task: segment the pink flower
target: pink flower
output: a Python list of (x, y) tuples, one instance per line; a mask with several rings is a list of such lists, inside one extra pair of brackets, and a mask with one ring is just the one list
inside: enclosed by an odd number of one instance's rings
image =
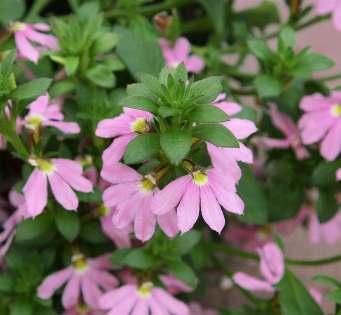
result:
[(65, 133), (70, 134), (75, 134), (80, 132), (80, 128), (78, 124), (74, 122), (64, 122), (64, 117), (61, 111), (59, 103), (49, 103), (49, 97), (47, 94), (37, 98), (36, 100), (29, 105), (29, 111), (25, 118), (25, 127), (35, 132), (39, 132), (40, 128), (49, 126), (54, 127), (60, 130)]
[(170, 237), (175, 236), (178, 231), (176, 225), (176, 216), (173, 208), (168, 213), (163, 215), (155, 215), (151, 210), (151, 204), (153, 197), (158, 190), (155, 177), (151, 174), (143, 176), (131, 168), (123, 164), (115, 163), (105, 164), (101, 173), (102, 178), (113, 184), (104, 191), (103, 198), (106, 207), (111, 208), (115, 207), (113, 218), (113, 222), (116, 227), (121, 229), (129, 227), (134, 222), (134, 231), (137, 238), (143, 241), (149, 240), (154, 233), (157, 222), (163, 231)]
[(233, 281), (239, 286), (247, 290), (254, 291), (258, 291), (268, 293), (274, 293), (276, 289), (272, 286), (276, 284), (282, 279), (284, 273), (284, 258), (282, 252), (278, 246), (274, 242), (268, 243), (258, 250), (258, 253), (260, 257), (260, 271), (264, 279), (261, 280), (242, 272), (237, 272), (233, 277)]
[(301, 160), (305, 159), (309, 157), (309, 153), (302, 143), (298, 128), (293, 120), (287, 115), (281, 112), (279, 112), (276, 106), (272, 105), (270, 108), (270, 115), (274, 126), (278, 129), (285, 135), (285, 139), (263, 138), (264, 144), (269, 148), (287, 149), (291, 147), (294, 151), (297, 159)]
[(106, 255), (91, 259), (87, 259), (81, 254), (77, 254), (72, 257), (72, 265), (48, 276), (38, 288), (38, 297), (42, 299), (49, 299), (61, 287), (66, 283), (66, 284), (62, 297), (62, 305), (67, 309), (74, 307), (80, 302), (80, 296), (82, 293), (82, 299), (89, 307), (96, 309), (98, 308), (98, 301), (104, 290), (109, 290), (117, 286), (118, 282), (116, 278), (108, 271), (111, 264)]
[(135, 315), (139, 314), (144, 315), (150, 314), (151, 315), (158, 315), (162, 314), (167, 315), (189, 315), (189, 309), (183, 302), (178, 300), (163, 289), (155, 286), (150, 282), (145, 282), (139, 286), (135, 284), (124, 285), (105, 294), (100, 298), (99, 303), (101, 309), (108, 310), (108, 315)]
[(50, 26), (44, 23), (29, 24), (25, 23), (17, 22), (12, 25), (12, 29), (14, 33), (16, 46), (20, 55), (25, 58), (35, 63), (37, 63), (39, 59), (41, 52), (48, 50), (58, 50), (59, 48), (57, 37), (41, 33), (41, 31), (45, 32), (50, 30)]
[(336, 173), (336, 177), (337, 181), (341, 181), (341, 168), (339, 168)]
[(313, 287), (309, 288), (309, 290), (310, 294), (318, 305), (322, 306), (323, 300), (323, 294), (317, 289)]
[(177, 220), (180, 231), (184, 233), (190, 230), (198, 219), (200, 210), (205, 221), (210, 228), (220, 233), (225, 224), (225, 219), (221, 206), (231, 213), (242, 214), (244, 209), (243, 201), (239, 197), (236, 192), (235, 179), (228, 174), (224, 174), (216, 169), (212, 168), (206, 171), (202, 170), (194, 171), (188, 175), (180, 177), (170, 183), (162, 190), (154, 196), (151, 206), (155, 214), (160, 215), (165, 215), (177, 207)]
[(176, 68), (179, 64), (183, 63), (185, 66), (188, 72), (199, 73), (203, 70), (204, 66), (204, 62), (202, 58), (194, 54), (190, 55), (191, 45), (189, 41), (186, 38), (182, 37), (175, 42), (174, 46), (167, 40), (163, 38), (160, 39), (160, 46), (162, 50), (167, 66), (172, 68)]
[(187, 284), (173, 276), (174, 275), (161, 275), (159, 278), (167, 290), (170, 294), (175, 295), (181, 293), (188, 293), (193, 291), (193, 288), (187, 285)]
[[(245, 163), (253, 163), (253, 152), (242, 143), (239, 141), (239, 148), (232, 148), (218, 147), (207, 142), (207, 147), (213, 166), (225, 173), (225, 172), (230, 174), (237, 180), (239, 180), (241, 176), (241, 171), (238, 164), (238, 161)], [(246, 119), (232, 118), (222, 124), (239, 140), (245, 139), (258, 130), (252, 121)], [(213, 105), (219, 108), (231, 117), (241, 111), (241, 108), (238, 104), (225, 101), (226, 95), (222, 92), (214, 102)]]
[(76, 210), (78, 207), (78, 199), (75, 193), (71, 188), (77, 191), (88, 193), (92, 191), (92, 186), (91, 182), (82, 176), (82, 166), (77, 162), (66, 159), (53, 159), (49, 160), (40, 158), (31, 158), (29, 161), (31, 165), (36, 167), (30, 176), (23, 189), (24, 194), (27, 206), (27, 211), (30, 216), (34, 217), (40, 214), (44, 209), (47, 204), (48, 190), (48, 181), (49, 183), (53, 194), (58, 203), (62, 205), (67, 210)]
[(147, 112), (140, 110), (128, 108), (125, 107), (122, 114), (117, 117), (100, 121), (96, 130), (96, 134), (98, 137), (109, 138), (115, 138), (111, 145), (103, 152), (103, 159), (104, 163), (118, 162), (122, 157), (129, 142), (133, 140), (138, 134), (148, 132), (150, 128), (150, 122), (154, 116)]
[(326, 97), (320, 94), (316, 93), (312, 95), (304, 97), (301, 102), (300, 107), (305, 112), (299, 122), (299, 128), (301, 132), (303, 143), (308, 145), (314, 143), (321, 142), (320, 151), (321, 155), (327, 160), (333, 160), (340, 154), (341, 150), (341, 92), (333, 92), (330, 96)]
[(195, 302), (191, 302), (189, 305), (190, 311), (190, 315), (218, 315), (218, 312), (214, 310), (210, 309), (205, 309), (199, 304)]
[(81, 304), (79, 305), (71, 308), (65, 311), (64, 315), (105, 315), (103, 311), (97, 310), (93, 310), (88, 307), (88, 306)]
[(16, 229), (17, 225), (23, 221), (27, 215), (25, 201), (23, 196), (14, 190), (12, 190), (9, 195), (9, 199), (11, 204), (16, 208), (15, 212), (5, 221), (2, 227), (3, 230), (0, 234), (0, 262), (6, 254), (10, 247), (15, 236)]
[(127, 248), (131, 247), (131, 243), (130, 234), (131, 230), (130, 226), (123, 228), (117, 228), (113, 225), (112, 218), (114, 214), (114, 210), (108, 208), (103, 205), (101, 207), (100, 205), (100, 209), (101, 219), (100, 217), (101, 226), (102, 230), (106, 236), (110, 238), (116, 245), (118, 247), (123, 248)]
[(339, 0), (318, 0), (318, 2), (316, 8), (318, 14), (321, 15), (332, 13), (332, 18), (334, 25), (337, 30), (341, 30), (341, 1)]

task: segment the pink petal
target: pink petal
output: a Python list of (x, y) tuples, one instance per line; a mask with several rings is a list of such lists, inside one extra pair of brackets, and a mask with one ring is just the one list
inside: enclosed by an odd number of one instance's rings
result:
[(62, 178), (59, 174), (55, 172), (55, 173), (52, 174), (48, 176), (48, 177), (52, 192), (57, 201), (67, 210), (76, 210), (78, 207), (78, 199), (76, 195), (72, 189), (70, 187)]
[(194, 73), (199, 73), (204, 69), (205, 65), (204, 60), (200, 57), (195, 55), (191, 55), (185, 60), (185, 64), (187, 71)]
[(103, 288), (105, 290), (110, 290), (117, 286), (118, 285), (118, 281), (115, 276), (114, 276), (110, 273), (106, 271), (99, 270), (92, 268), (92, 269), (88, 271), (87, 276), (91, 281), (99, 287)]
[(101, 172), (101, 177), (107, 181), (114, 184), (124, 183), (141, 180), (142, 176), (132, 168), (128, 166), (121, 163), (118, 163), (114, 162), (109, 164), (105, 164)]
[(127, 248), (131, 247), (130, 233), (130, 229), (119, 229), (115, 228), (112, 222), (110, 215), (105, 217), (101, 218), (101, 227), (104, 233), (115, 243), (117, 247), (122, 248)]
[(225, 225), (225, 219), (221, 208), (219, 205), (213, 192), (209, 186), (205, 185), (200, 187), (201, 212), (204, 219), (211, 229), (219, 233), (221, 232)]
[(190, 174), (186, 176), (183, 176), (178, 178), (170, 183), (163, 189), (155, 194), (152, 202), (151, 207), (153, 212), (158, 215), (162, 215), (170, 211), (176, 207), (180, 201), (186, 189), (187, 185), (191, 180)]
[(47, 94), (44, 95), (39, 97), (34, 101), (28, 105), (29, 109), (29, 114), (39, 114), (44, 115), (44, 113), (48, 106), (49, 102), (49, 95)]
[(56, 37), (52, 35), (49, 35), (38, 32), (31, 28), (28, 28), (25, 32), (25, 34), (28, 39), (41, 45), (52, 50), (58, 50), (59, 48), (58, 41)]
[(326, 159), (331, 161), (332, 160), (336, 159), (336, 158), (339, 154), (341, 151), (341, 120), (339, 120), (336, 124), (336, 125), (331, 128), (322, 142), (320, 151), (322, 156)]
[(272, 105), (270, 108), (270, 113), (271, 119), (275, 127), (281, 131), (284, 135), (289, 136), (293, 134), (296, 134), (297, 130), (295, 122), (291, 119), (291, 117), (284, 113), (278, 111), (276, 105)]
[(187, 187), (187, 188), (183, 196), (177, 209), (177, 214), (178, 226), (181, 232), (184, 233), (188, 231), (193, 227), (199, 216), (200, 204), (200, 196), (199, 187), (191, 182)]
[(285, 149), (290, 147), (290, 140), (288, 139), (280, 139), (268, 138), (264, 137), (263, 139), (262, 137), (262, 144), (263, 142), (265, 146), (269, 148), (276, 148)]
[(156, 218), (155, 214), (151, 212), (150, 205), (152, 196), (148, 197), (145, 197), (142, 203), (142, 207), (137, 211), (136, 216), (134, 222), (134, 228), (135, 234), (137, 238), (138, 239), (144, 242), (150, 239), (153, 235), (155, 230)]
[(136, 292), (136, 291), (128, 295), (124, 298), (117, 304), (114, 307), (108, 314), (109, 315), (127, 315), (131, 314), (131, 312), (135, 304), (137, 303), (138, 299)]
[(175, 209), (174, 209), (163, 215), (157, 216), (157, 221), (160, 227), (167, 236), (171, 238), (175, 236), (179, 231), (177, 224), (177, 215)]
[(103, 196), (103, 200), (105, 204), (108, 208), (114, 207), (119, 204), (119, 203), (124, 201), (132, 195), (137, 191), (137, 183), (133, 182), (133, 183), (124, 184), (120, 184), (111, 186), (104, 191)]
[(214, 101), (213, 105), (219, 108), (224, 111), (227, 115), (232, 116), (236, 114), (242, 110), (241, 106), (239, 104), (231, 102), (226, 101), (222, 101), (222, 100), (218, 102), (217, 101), (221, 95), (226, 95), (224, 94), (220, 94), (217, 99), (217, 100)]
[(126, 150), (126, 148), (130, 141), (131, 141), (137, 136), (134, 134), (131, 134), (118, 137), (111, 143), (111, 144), (103, 153), (102, 157), (104, 165), (111, 164), (116, 163), (114, 162), (119, 162), (123, 156)]
[(133, 311), (132, 311), (131, 315), (148, 315), (149, 313), (148, 301), (144, 299), (139, 299), (141, 300), (138, 300), (134, 307)]
[(96, 136), (106, 138), (115, 138), (113, 137), (129, 134), (133, 133), (132, 132), (130, 125), (133, 121), (129, 116), (125, 114), (121, 114), (120, 116), (110, 119), (106, 119), (99, 122), (97, 126), (96, 133), (95, 131)]
[(29, 215), (34, 217), (40, 214), (44, 209), (47, 203), (47, 189), (48, 191), (47, 182), (47, 178), (45, 174), (39, 170), (35, 169), (30, 176), (28, 180), (23, 189), (27, 207), (27, 211)]
[(341, 31), (341, 7), (340, 2), (339, 2), (334, 10), (332, 17), (333, 23), (336, 30)]
[(258, 291), (270, 293), (273, 293), (275, 290), (270, 284), (265, 281), (261, 280), (258, 279), (247, 274), (242, 272), (237, 272), (233, 277), (233, 281), (239, 286), (244, 289), (252, 291)]
[(98, 301), (102, 293), (99, 289), (97, 285), (86, 276), (83, 276), (81, 280), (81, 287), (82, 295), (84, 299), (85, 303), (93, 308), (98, 308)]
[(336, 173), (336, 179), (339, 181), (341, 181), (341, 168), (339, 168)]
[(314, 93), (314, 94), (303, 97), (300, 103), (300, 108), (305, 111), (308, 112), (314, 111), (325, 110), (329, 108), (330, 106), (328, 98), (318, 93)]
[(99, 300), (99, 305), (101, 309), (109, 309), (114, 307), (123, 299), (128, 296), (128, 297), (132, 295), (136, 289), (136, 285), (126, 285), (119, 288), (109, 292), (101, 296)]
[(189, 315), (189, 310), (188, 306), (181, 301), (176, 299), (164, 290), (163, 290), (159, 288), (155, 288), (152, 292), (152, 296), (158, 303), (166, 308), (171, 314), (178, 315)]
[(39, 31), (49, 31), (51, 29), (49, 25), (45, 23), (36, 23), (30, 26), (34, 27), (33, 28)]
[(253, 121), (248, 120), (244, 119), (238, 119), (234, 118), (230, 120), (223, 123), (224, 126), (232, 132), (234, 136), (238, 139), (244, 139), (248, 137), (257, 131), (257, 129)]
[(148, 300), (151, 311), (151, 315), (169, 315), (169, 312), (158, 302), (154, 299), (153, 299)]
[(182, 62), (186, 59), (190, 52), (191, 48), (191, 46), (189, 42), (186, 38), (182, 37), (178, 39), (177, 40), (174, 46), (174, 52), (176, 56), (176, 58), (180, 61), (178, 62)]
[(54, 127), (67, 134), (77, 134), (80, 132), (80, 128), (78, 124), (74, 122), (70, 122), (56, 121), (48, 120), (43, 123), (44, 126), (49, 126)]
[(33, 44), (30, 43), (22, 32), (16, 32), (15, 35), (15, 40), (17, 48), (20, 54), (21, 55), (25, 58), (33, 62), (33, 63), (37, 63), (40, 55), (38, 50), (31, 45)]
[(79, 301), (80, 291), (80, 278), (76, 275), (74, 275), (69, 281), (66, 286), (63, 293), (62, 298), (62, 302), (63, 306), (67, 309), (72, 307), (76, 305)]

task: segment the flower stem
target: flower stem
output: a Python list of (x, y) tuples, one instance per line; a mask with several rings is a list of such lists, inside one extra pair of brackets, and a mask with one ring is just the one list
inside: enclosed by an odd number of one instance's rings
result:
[(334, 80), (341, 79), (341, 73), (337, 73), (337, 74), (327, 76), (318, 78), (315, 79), (318, 81), (323, 82), (332, 81)]

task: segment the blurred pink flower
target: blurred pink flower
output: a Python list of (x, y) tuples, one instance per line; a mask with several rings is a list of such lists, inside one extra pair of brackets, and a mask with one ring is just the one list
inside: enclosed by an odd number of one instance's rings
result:
[(220, 233), (225, 225), (225, 219), (221, 206), (231, 213), (242, 214), (244, 210), (244, 203), (237, 194), (236, 189), (236, 180), (228, 174), (224, 174), (216, 169), (212, 168), (206, 171), (202, 170), (194, 171), (188, 175), (180, 177), (171, 182), (162, 190), (154, 196), (151, 207), (155, 214), (162, 215), (167, 214), (175, 208), (177, 208), (177, 220), (180, 231), (184, 233), (190, 230), (198, 219), (200, 210), (205, 221), (211, 229)]
[(101, 309), (108, 310), (108, 315), (110, 314), (130, 315), (143, 314), (158, 315), (162, 314), (167, 315), (189, 315), (189, 311), (188, 306), (181, 301), (175, 298), (162, 288), (156, 287), (150, 282), (145, 282), (139, 286), (135, 284), (128, 284), (108, 292), (100, 298), (99, 303)]
[(37, 64), (42, 51), (49, 50), (59, 50), (58, 40), (55, 36), (42, 33), (50, 30), (50, 26), (44, 23), (28, 24), (26, 23), (16, 22), (10, 27), (14, 33), (16, 46), (21, 57), (29, 60)]
[(71, 308), (65, 311), (63, 315), (105, 315), (105, 313), (103, 311), (99, 310), (93, 310), (88, 307), (88, 306), (81, 304), (79, 305)]
[(23, 221), (27, 215), (25, 200), (23, 195), (19, 193), (14, 190), (12, 190), (9, 195), (9, 199), (12, 206), (14, 206), (16, 210), (14, 212), (3, 224), (2, 227), (3, 231), (0, 234), (0, 262), (4, 256), (5, 256), (9, 249), (15, 236), (16, 229), (17, 225)]
[(318, 305), (322, 306), (323, 298), (323, 294), (317, 289), (313, 287), (311, 287), (310, 286), (309, 291), (310, 294)]
[(275, 243), (271, 242), (263, 246), (262, 248), (258, 249), (258, 253), (260, 257), (260, 271), (264, 279), (260, 280), (243, 272), (237, 272), (233, 277), (233, 281), (239, 286), (247, 290), (254, 291), (258, 291), (268, 293), (274, 293), (276, 289), (272, 286), (276, 284), (283, 278), (284, 272), (284, 259), (283, 254), (280, 248)]
[(42, 282), (37, 291), (39, 299), (48, 299), (61, 287), (66, 284), (62, 297), (62, 305), (67, 309), (74, 307), (80, 302), (80, 296), (82, 293), (82, 299), (89, 307), (96, 309), (98, 308), (98, 301), (104, 290), (110, 290), (117, 286), (118, 282), (116, 278), (109, 272), (111, 265), (107, 255), (100, 256), (95, 258), (86, 258), (81, 254), (75, 254), (72, 258), (72, 265), (50, 275)]
[(189, 315), (218, 315), (218, 312), (212, 309), (205, 309), (199, 304), (195, 302), (191, 302), (189, 305), (190, 311)]
[[(230, 174), (237, 180), (239, 180), (241, 176), (241, 171), (237, 161), (245, 163), (253, 163), (253, 152), (242, 143), (239, 141), (239, 148), (232, 148), (218, 147), (210, 143), (207, 143), (207, 149), (214, 167), (222, 171)], [(224, 111), (231, 119), (221, 124), (225, 127), (239, 140), (245, 139), (257, 131), (255, 124), (251, 120), (230, 117), (242, 111), (240, 105), (225, 100), (226, 96), (223, 92), (217, 98), (214, 102), (213, 105)]]
[(174, 276), (169, 274), (165, 275), (162, 275), (159, 277), (161, 281), (167, 290), (170, 294), (175, 295), (181, 293), (188, 293), (193, 291), (193, 288), (189, 286), (185, 283)]
[(150, 239), (154, 233), (157, 222), (163, 231), (170, 237), (176, 236), (178, 230), (176, 224), (176, 217), (174, 209), (165, 214), (159, 215), (155, 215), (151, 209), (151, 204), (153, 197), (158, 190), (155, 178), (151, 174), (143, 176), (130, 167), (120, 163), (112, 162), (114, 163), (105, 163), (101, 173), (102, 178), (112, 184), (111, 186), (104, 191), (103, 198), (106, 207), (111, 208), (115, 208), (113, 218), (113, 222), (116, 228), (122, 229), (127, 228), (133, 223), (136, 237), (142, 241), (146, 241)]
[(76, 210), (78, 207), (78, 199), (72, 188), (77, 191), (88, 193), (92, 191), (92, 183), (82, 175), (82, 168), (79, 162), (66, 159), (53, 159), (49, 160), (40, 158), (31, 158), (28, 162), (36, 168), (34, 170), (28, 179), (23, 189), (26, 202), (28, 215), (34, 217), (40, 214), (44, 209), (47, 204), (48, 194), (48, 181), (49, 183), (53, 194), (58, 203), (59, 203), (67, 210)]
[(35, 132), (39, 131), (41, 127), (45, 127), (49, 126), (54, 127), (65, 133), (70, 134), (76, 134), (80, 132), (80, 128), (78, 124), (74, 122), (64, 122), (64, 116), (61, 111), (60, 104), (58, 103), (50, 103), (48, 94), (46, 94), (37, 98), (35, 101), (29, 104), (29, 111), (25, 118), (24, 123), (25, 127)]
[(336, 173), (336, 179), (339, 181), (341, 181), (341, 168), (339, 168)]
[(104, 138), (115, 138), (112, 143), (103, 153), (103, 159), (104, 163), (118, 162), (122, 157), (129, 142), (133, 140), (138, 134), (148, 132), (150, 128), (149, 123), (153, 119), (153, 115), (144, 111), (125, 107), (122, 114), (117, 117), (100, 121), (97, 126), (96, 132), (96, 136)]
[(277, 139), (264, 137), (262, 140), (267, 147), (270, 148), (286, 149), (291, 147), (294, 151), (297, 159), (302, 160), (308, 158), (310, 155), (308, 151), (304, 146), (302, 142), (298, 128), (293, 120), (286, 114), (278, 111), (276, 105), (271, 105), (270, 110), (270, 114), (273, 125), (278, 129), (285, 135), (285, 139)]
[(341, 1), (339, 0), (318, 0), (316, 7), (317, 12), (319, 15), (323, 15), (327, 14), (332, 13), (332, 17), (333, 23), (336, 29), (340, 31), (341, 31)]
[(178, 38), (174, 45), (173, 45), (167, 40), (163, 38), (160, 39), (160, 46), (162, 50), (167, 66), (171, 68), (176, 68), (179, 64), (183, 63), (185, 66), (188, 72), (196, 73), (200, 73), (203, 69), (205, 65), (204, 60), (200, 57), (196, 55), (190, 54), (191, 48), (191, 44), (186, 38), (182, 37)]
[(340, 154), (341, 150), (341, 92), (333, 92), (330, 96), (326, 96), (316, 93), (312, 95), (306, 96), (301, 100), (300, 108), (305, 112), (301, 118), (298, 125), (301, 132), (303, 143), (307, 145), (312, 144), (317, 142), (321, 142), (320, 151), (321, 155), (327, 160), (333, 160)]

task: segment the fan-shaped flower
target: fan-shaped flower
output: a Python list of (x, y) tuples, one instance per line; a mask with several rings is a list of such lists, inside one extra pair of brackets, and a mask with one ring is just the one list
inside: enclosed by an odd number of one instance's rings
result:
[(319, 142), (321, 141), (320, 152), (323, 157), (328, 160), (333, 160), (340, 154), (341, 150), (341, 92), (334, 92), (329, 96), (327, 97), (317, 93), (303, 98), (300, 104), (300, 108), (305, 112), (301, 118), (298, 125), (301, 132), (303, 143), (307, 145)]
[(156, 287), (150, 282), (145, 282), (140, 285), (134, 284), (130, 284), (122, 286), (107, 293), (102, 296), (99, 301), (99, 304), (102, 309), (108, 311), (107, 315), (112, 315), (116, 314), (125, 315), (139, 314), (144, 315), (150, 314), (151, 315), (158, 315), (162, 314), (167, 315), (189, 315), (189, 308), (183, 303), (175, 298), (162, 288)]
[(28, 161), (35, 167), (24, 187), (23, 190), (26, 202), (27, 210), (28, 215), (34, 217), (40, 214), (44, 209), (47, 204), (48, 192), (48, 182), (49, 182), (52, 192), (56, 200), (67, 210), (76, 210), (78, 207), (78, 199), (72, 188), (77, 191), (84, 192), (92, 192), (92, 183), (82, 175), (82, 168), (79, 162), (66, 159), (55, 159), (32, 158)]
[(115, 208), (113, 218), (113, 222), (116, 228), (127, 228), (133, 223), (136, 237), (141, 240), (145, 241), (151, 238), (155, 230), (156, 223), (158, 223), (163, 231), (170, 237), (175, 236), (177, 232), (176, 219), (174, 209), (171, 209), (167, 214), (156, 216), (151, 210), (151, 204), (153, 197), (158, 190), (155, 177), (151, 174), (143, 176), (131, 168), (123, 164), (114, 162), (110, 164), (106, 163), (103, 168), (101, 174), (102, 178), (111, 183), (112, 185), (104, 191), (103, 198), (106, 207), (111, 208)]
[(148, 132), (150, 128), (150, 122), (154, 116), (147, 112), (140, 110), (128, 108), (125, 107), (122, 114), (117, 117), (100, 121), (96, 130), (96, 136), (104, 138), (115, 138), (111, 145), (103, 152), (103, 162), (105, 163), (118, 162), (122, 157), (129, 142), (133, 140), (138, 134)]
[(188, 72), (196, 73), (200, 73), (203, 69), (205, 65), (203, 59), (196, 55), (190, 53), (191, 49), (191, 45), (189, 41), (185, 38), (181, 36), (174, 44), (174, 46), (167, 40), (163, 38), (160, 39), (160, 46), (162, 50), (167, 66), (172, 68), (176, 68), (179, 64), (183, 63), (185, 66)]
[(21, 57), (29, 60), (35, 63), (37, 63), (42, 52), (48, 50), (59, 50), (58, 40), (55, 36), (42, 33), (50, 30), (50, 25), (43, 23), (30, 24), (26, 23), (16, 22), (11, 26), (11, 29), (14, 33), (16, 46)]
[(86, 258), (81, 254), (75, 254), (72, 258), (72, 265), (48, 276), (41, 284), (38, 288), (38, 296), (42, 299), (48, 299), (61, 287), (66, 284), (62, 297), (63, 306), (67, 309), (77, 306), (80, 301), (80, 297), (82, 294), (82, 300), (93, 309), (98, 309), (98, 301), (100, 297), (105, 290), (110, 290), (117, 286), (118, 282), (116, 278), (109, 272), (111, 264), (108, 258), (106, 255), (95, 258)]
[(236, 189), (236, 180), (227, 173), (225, 174), (214, 168), (205, 171), (201, 170), (194, 171), (188, 175), (180, 177), (170, 183), (162, 190), (155, 194), (151, 206), (155, 214), (162, 215), (169, 213), (172, 209), (176, 208), (177, 212), (177, 218), (178, 226), (181, 232), (186, 232), (192, 228), (199, 216), (200, 209), (203, 218), (210, 228), (220, 233), (225, 224), (225, 220), (221, 206), (231, 213), (242, 214), (244, 209), (244, 203), (237, 194)]

